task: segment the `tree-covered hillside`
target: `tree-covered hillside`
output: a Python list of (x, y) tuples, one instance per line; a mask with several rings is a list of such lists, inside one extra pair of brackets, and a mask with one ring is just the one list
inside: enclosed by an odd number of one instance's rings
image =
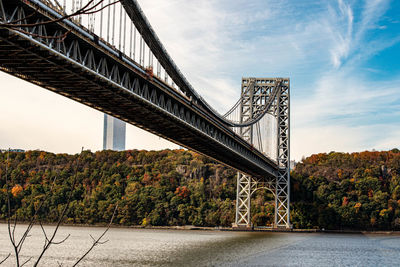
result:
[[(110, 151), (91, 152), (87, 151), (75, 155), (47, 153), (42, 151), (14, 152), (9, 153), (8, 168), (6, 172), (7, 158), (8, 152), (0, 153), (0, 220), (5, 220), (7, 211), (6, 198), (6, 173), (10, 182), (9, 192), (12, 210), (21, 221), (30, 219), (42, 201), (44, 203), (39, 212), (39, 219), (45, 222), (54, 222), (66, 204), (72, 188), (70, 207), (65, 222), (83, 224), (108, 223), (118, 202), (118, 211), (114, 223), (124, 225), (180, 225), (191, 224), (201, 226), (229, 226), (234, 222), (236, 190), (236, 172), (203, 156), (193, 152), (181, 150), (143, 151), (134, 150), (120, 152)], [(291, 174), (292, 180), (291, 201), (291, 220), (295, 228), (356, 229), (400, 229), (400, 154), (398, 149), (386, 152), (334, 153), (313, 155), (297, 164)], [(273, 222), (274, 206), (273, 195), (267, 191), (258, 190), (252, 200), (252, 221), (257, 226), (269, 225)]]
[(385, 152), (338, 153), (320, 154), (313, 155), (305, 159), (301, 163), (297, 164), (295, 169), (292, 173), (292, 221), (295, 227), (302, 228), (316, 227), (330, 229), (400, 229), (400, 154), (398, 149)]
[[(75, 223), (105, 223), (109, 221), (117, 201), (119, 207), (115, 223), (126, 225), (179, 225), (192, 224), (202, 226), (229, 225), (234, 221), (235, 185), (235, 172), (198, 154), (184, 150), (144, 151), (133, 150), (120, 152), (110, 151), (92, 152), (84, 151), (79, 155), (55, 154), (38, 151), (29, 151), (25, 153), (10, 153), (8, 176), (11, 183), (12, 206), (19, 220), (28, 220), (34, 213), (41, 200), (47, 198), (39, 213), (42, 221), (54, 222), (67, 201), (72, 185), (74, 189), (66, 222)], [(7, 153), (1, 153), (0, 184), (0, 220), (6, 217), (6, 191), (5, 181)]]

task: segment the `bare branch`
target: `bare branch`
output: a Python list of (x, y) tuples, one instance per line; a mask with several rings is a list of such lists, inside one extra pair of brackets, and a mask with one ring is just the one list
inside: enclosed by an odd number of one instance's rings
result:
[[(52, 244), (57, 244), (53, 242), (53, 241), (58, 231), (59, 227), (60, 227), (69, 208), (73, 193), (73, 191), (75, 187), (77, 179), (77, 174), (79, 165), (80, 157), (82, 156), (83, 148), (83, 146), (81, 152), (81, 153), (77, 160), (77, 163), (75, 169), (75, 173), (73, 182), (71, 186), (71, 190), (67, 200), (67, 202), (65, 206), (60, 215), (55, 228), (52, 235), (48, 240), (49, 241), (44, 247), (36, 262), (35, 262), (33, 266), (37, 266), (44, 254), (49, 248)], [(63, 241), (61, 242), (64, 242), (69, 236)]]
[(46, 39), (59, 39), (60, 42), (64, 40), (71, 31), (72, 30), (69, 30), (63, 34), (58, 36), (51, 36), (41, 35), (33, 33), (17, 28), (13, 29), (15, 31), (21, 32), (21, 33), (32, 36), (32, 37), (36, 37)]
[(96, 241), (92, 235), (90, 233), (89, 235), (91, 238), (94, 243)]
[(25, 261), (21, 266), (20, 264), (21, 267), (25, 265), (27, 263), (33, 258), (31, 256), (29, 259)]
[(96, 241), (98, 242), (96, 243), (101, 245), (106, 243), (109, 242), (109, 239), (106, 240), (101, 242), (100, 241)]
[[(8, 23), (0, 23), (0, 27), (11, 28), (28, 27), (32, 27), (42, 25), (46, 25), (48, 24), (60, 22), (66, 19), (81, 15), (87, 15), (91, 14), (96, 13), (106, 8), (119, 2), (119, 0), (113, 2), (106, 5), (100, 9), (98, 10), (94, 10), (95, 8), (101, 4), (104, 0), (99, 1), (99, 2), (91, 7), (88, 7), (96, 0), (90, 0), (85, 6), (71, 14), (62, 16), (61, 18), (40, 22), (28, 24), (15, 24), (14, 22)], [(24, 20), (24, 18), (19, 20), (19, 21)]]
[[(35, 211), (34, 215), (32, 216), (30, 221), (26, 229), (17, 246), (18, 248), (18, 252), (20, 252), (22, 248), (23, 244), (34, 224), (38, 213), (41, 208), (48, 198), (50, 194), (46, 194), (44, 199), (41, 201), (39, 205)], [(53, 180), (50, 188), (50, 192), (52, 192), (56, 182), (57, 178), (57, 176), (55, 176)], [(41, 224), (43, 232), (44, 230)], [(47, 239), (47, 236), (46, 237)]]
[(11, 21), (13, 22), (8, 22), (8, 24), (15, 24), (25, 20), (29, 18), (34, 16), (36, 13), (37, 12), (32, 12), (32, 13), (28, 15), (23, 18), (17, 20)]
[[(87, 15), (94, 14), (105, 9), (106, 8), (116, 4), (117, 3), (121, 1), (118, 0), (117, 1), (110, 3), (97, 10), (92, 11), (88, 11), (83, 14)], [(97, 7), (101, 2), (98, 2), (100, 3), (96, 4)]]
[(41, 228), (45, 238), (44, 245), (43, 247), (45, 247), (49, 241), (47, 235), (47, 234), (40, 220), (39, 219), (39, 224)]
[(12, 234), (14, 242), (15, 242), (15, 233), (17, 221), (17, 213), (15, 213), (14, 218), (13, 229)]
[[(20, 252), (24, 243), (37, 219), (38, 213), (50, 195), (46, 194), (44, 198), (40, 201), (39, 205), (35, 210), (35, 212), (30, 221), (23, 235), (17, 244), (15, 236), (15, 231), (17, 224), (17, 214), (14, 214), (13, 222), (11, 222), (11, 213), (10, 186), (8, 179), (9, 151), (7, 155), (6, 170), (6, 181), (7, 203), (8, 210), (7, 214), (8, 230), (11, 243), (14, 248), (16, 259), (16, 266), (23, 266), (32, 260), (32, 256), (20, 265)], [(37, 266), (45, 253), (51, 245), (57, 245), (66, 241), (70, 237), (70, 233), (63, 239), (59, 241), (54, 241), (59, 228), (61, 225), (69, 209), (73, 194), (73, 191), (76, 185), (77, 181), (80, 158), (84, 149), (82, 147), (81, 155), (78, 157), (75, 169), (75, 174), (65, 206), (59, 216), (56, 227), (51, 236), (49, 236), (40, 219), (38, 221), (45, 238), (45, 242), (42, 251), (37, 260), (32, 266)], [(93, 243), (89, 249), (78, 261), (75, 265), (77, 264), (97, 245), (104, 244), (110, 240), (101, 241), (101, 240), (107, 232), (111, 225), (115, 216), (118, 207), (117, 203), (110, 222), (106, 230), (96, 239), (91, 236)], [(57, 175), (53, 180), (49, 191), (52, 192), (57, 179)], [(0, 264), (6, 261), (10, 257), (11, 253), (0, 262)], [(61, 263), (57, 262), (59, 266), (63, 265)]]
[(51, 243), (57, 245), (62, 243), (66, 241), (70, 236), (70, 234), (68, 234), (64, 239), (58, 242), (54, 242), (54, 241)]
[(90, 234), (91, 239), (92, 237), (93, 242), (92, 246), (87, 250), (85, 254), (80, 258), (78, 260), (73, 266), (77, 266), (90, 252), (95, 246), (103, 244), (107, 242), (108, 242), (108, 240), (104, 241), (101, 241), (101, 240), (108, 231), (110, 227), (111, 226), (117, 211), (118, 207), (118, 203), (117, 203), (114, 210), (113, 214), (109, 223), (107, 227), (103, 233), (95, 240)]
[(11, 208), (9, 192), (8, 172), (9, 158), (10, 149), (8, 149), (6, 165), (6, 173), (5, 177), (6, 183), (7, 207), (8, 211), (7, 222), (8, 230), (10, 241), (14, 249), (14, 251), (16, 258), (17, 266), (20, 266), (19, 261), (19, 253), (18, 248), (16, 245), (14, 232), (15, 228), (15, 224), (12, 232), (11, 229), (11, 221), (10, 223), (11, 217)]
[(11, 255), (11, 253), (9, 253), (1, 262), (0, 260), (0, 265), (6, 261)]

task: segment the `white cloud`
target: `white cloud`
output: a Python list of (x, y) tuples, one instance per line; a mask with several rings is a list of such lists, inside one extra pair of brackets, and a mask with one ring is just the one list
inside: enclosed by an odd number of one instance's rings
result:
[[(371, 30), (381, 28), (380, 20), (389, 7), (390, 0), (345, 1), (282, 1), (262, 0), (250, 1), (206, 0), (200, 1), (166, 0), (138, 1), (171, 56), (196, 89), (211, 105), (222, 113), (237, 101), (240, 93), (241, 76), (270, 76), (291, 77), (292, 107), (292, 154), (296, 158), (313, 153), (334, 150), (344, 151), (391, 148), (398, 139), (399, 131), (397, 127), (386, 127), (385, 136), (380, 139), (379, 134), (384, 125), (372, 120), (368, 126), (364, 119), (372, 114), (384, 117), (383, 106), (394, 114), (399, 111), (399, 101), (398, 91), (400, 81), (375, 82), (363, 73), (363, 63), (372, 56), (400, 41), (400, 37), (375, 40), (368, 35)], [(1, 91), (0, 122), (4, 125), (0, 133), (0, 147), (13, 146), (27, 148), (40, 148), (52, 151), (79, 152), (81, 145), (95, 150), (101, 149), (102, 135), (102, 114), (75, 102), (0, 73)], [(175, 146), (133, 127), (128, 127), (127, 147), (153, 149)]]
[[(321, 126), (311, 127), (295, 128), (292, 137), (292, 153), (291, 157), (297, 161), (300, 161), (304, 155), (306, 157), (316, 153), (333, 151), (340, 152), (358, 152), (368, 150), (388, 150), (394, 148), (399, 147), (398, 138), (400, 131), (400, 125), (390, 126), (383, 124), (377, 125), (356, 126), (338, 125)], [(383, 134), (382, 129), (386, 129)]]
[(351, 116), (353, 124), (361, 116), (372, 112), (379, 111), (384, 107), (388, 110), (394, 105), (396, 101), (400, 101), (400, 97), (397, 93), (400, 86), (400, 81), (396, 81), (373, 83), (351, 73), (340, 71), (334, 71), (322, 77), (312, 86), (313, 92), (309, 97), (301, 99), (294, 103), (294, 110), (293, 115), (299, 126), (303, 126), (329, 123), (333, 117), (347, 117)]

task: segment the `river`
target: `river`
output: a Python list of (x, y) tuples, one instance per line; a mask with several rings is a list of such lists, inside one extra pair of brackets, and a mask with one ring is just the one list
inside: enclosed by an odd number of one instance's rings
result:
[[(282, 233), (260, 232), (207, 231), (199, 230), (161, 230), (145, 229), (111, 228), (105, 238), (109, 242), (96, 246), (79, 266), (218, 266), (400, 266), (400, 236), (379, 234), (338, 234), (316, 233)], [(55, 241), (61, 240), (69, 234), (70, 236), (64, 243), (52, 246), (45, 255), (39, 266), (71, 266), (91, 245), (91, 235), (95, 237), (103, 232), (105, 228), (97, 227), (80, 227), (62, 226)], [(30, 266), (37, 257), (43, 245), (44, 237), (39, 227), (34, 227), (22, 250), (22, 259), (34, 258), (26, 266)], [(8, 236), (7, 224), (0, 224), (0, 257), (2, 258), (12, 251)], [(15, 258), (10, 257), (2, 266), (14, 266)], [(25, 225), (18, 225), (16, 234), (20, 235)], [(48, 231), (52, 230), (55, 226), (45, 226)]]

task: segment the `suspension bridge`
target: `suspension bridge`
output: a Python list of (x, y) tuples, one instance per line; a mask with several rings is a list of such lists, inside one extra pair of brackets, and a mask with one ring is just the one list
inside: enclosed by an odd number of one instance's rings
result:
[(275, 198), (275, 227), (290, 227), (289, 132), (290, 128), (289, 99), (290, 82), (288, 78), (242, 78), (241, 97), (226, 114), (221, 114), (212, 108), (195, 90), (183, 75), (166, 50), (157, 36), (136, 0), (0, 0), (0, 70), (106, 113), (183, 146), (208, 156), (237, 170), (237, 198), (235, 227), (251, 227), (251, 196), (258, 189), (270, 190)]

